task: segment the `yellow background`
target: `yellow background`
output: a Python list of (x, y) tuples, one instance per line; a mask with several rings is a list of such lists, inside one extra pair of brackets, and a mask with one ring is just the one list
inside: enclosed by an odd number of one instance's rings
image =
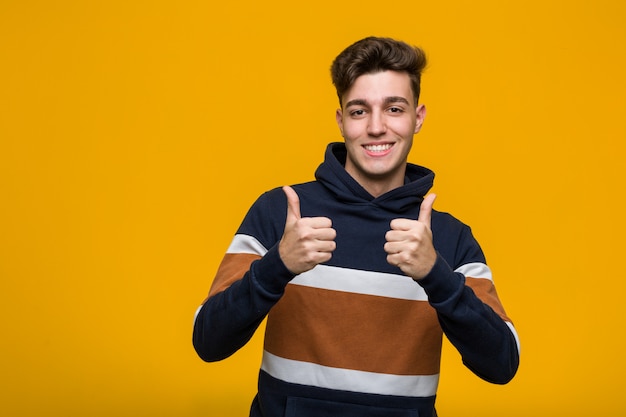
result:
[(448, 344), (445, 348), (438, 404), (441, 416), (624, 416), (625, 329), (624, 214), (626, 75), (626, 3), (620, 0), (434, 1), (268, 1), (0, 1), (0, 371), (0, 415), (11, 416), (245, 416), (254, 393), (262, 339), (258, 333), (249, 345), (222, 363), (206, 364), (196, 357), (191, 345), (192, 318), (245, 211), (260, 193), (276, 186), (310, 180), (328, 142), (340, 139), (333, 119), (337, 101), (327, 72), (331, 61), (347, 44), (370, 34), (396, 37), (423, 46), (431, 61), (423, 79), (423, 99), (429, 113), (410, 160), (436, 170), (437, 209), (451, 212), (473, 227), (492, 267), (501, 297), (522, 338), (522, 363), (516, 379), (507, 386), (492, 386), (469, 374)]

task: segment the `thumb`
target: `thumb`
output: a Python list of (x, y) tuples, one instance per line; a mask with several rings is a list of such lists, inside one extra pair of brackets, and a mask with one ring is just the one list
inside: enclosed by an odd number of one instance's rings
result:
[(301, 218), (300, 207), (300, 202), (299, 198), (297, 194), (293, 188), (289, 186), (284, 186), (283, 190), (287, 198), (287, 214), (286, 223), (293, 223)]
[(431, 193), (426, 196), (422, 202), (419, 213), (418, 221), (427, 224), (430, 229), (431, 226), (431, 216), (433, 204), (436, 198), (436, 194)]

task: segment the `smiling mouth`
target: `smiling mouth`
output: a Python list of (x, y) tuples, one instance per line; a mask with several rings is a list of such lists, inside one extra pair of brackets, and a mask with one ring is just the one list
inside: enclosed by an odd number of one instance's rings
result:
[(374, 154), (382, 154), (388, 151), (393, 147), (393, 143), (385, 143), (387, 144), (383, 144), (365, 145), (363, 146), (365, 150), (369, 153)]

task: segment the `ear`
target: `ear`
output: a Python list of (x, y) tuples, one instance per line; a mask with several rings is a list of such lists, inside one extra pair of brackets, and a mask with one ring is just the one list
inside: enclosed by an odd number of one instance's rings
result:
[(414, 133), (418, 133), (420, 130), (426, 116), (426, 108), (424, 104), (421, 104), (416, 107), (415, 112), (416, 110), (416, 124)]
[(343, 136), (343, 116), (342, 109), (340, 108), (336, 110), (336, 121), (342, 136)]

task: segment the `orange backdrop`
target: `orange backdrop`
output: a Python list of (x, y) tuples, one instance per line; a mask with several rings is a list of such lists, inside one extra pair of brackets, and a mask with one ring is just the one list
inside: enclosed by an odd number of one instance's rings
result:
[(429, 114), (410, 159), (436, 170), (437, 209), (450, 212), (470, 224), (485, 250), (502, 299), (522, 338), (522, 359), (518, 377), (507, 386), (492, 386), (469, 374), (448, 344), (445, 348), (438, 406), (441, 416), (617, 416), (626, 413), (622, 376), (626, 372), (623, 253), (626, 127), (626, 2), (605, 0), (396, 2), (192, 1), (4, 1), (0, 2), (0, 291), (1, 352), (0, 413), (7, 416), (245, 416), (254, 393), (262, 339), (259, 333), (244, 349), (222, 363), (206, 364), (196, 357), (191, 345), (192, 314), (205, 296), (219, 262), (247, 208), (267, 188), (310, 180), (328, 142), (340, 139), (333, 117), (337, 102), (328, 73), (330, 62), (348, 44), (369, 34), (397, 37), (424, 47), (431, 60), (423, 81), (423, 100)]

